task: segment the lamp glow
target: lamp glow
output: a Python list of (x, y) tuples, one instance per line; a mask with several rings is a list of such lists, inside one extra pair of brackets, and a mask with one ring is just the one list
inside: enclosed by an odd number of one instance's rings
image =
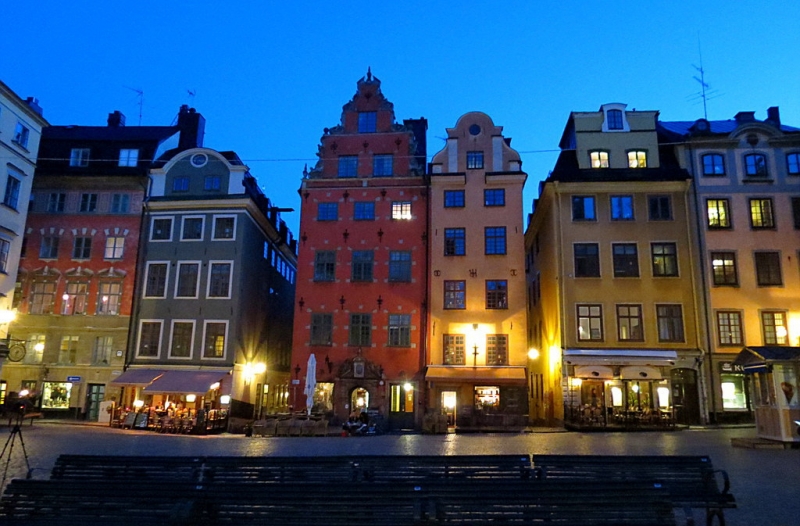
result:
[(406, 382), (403, 387), (406, 392), (412, 391), (413, 390), (413, 386), (411, 383), (407, 382)]
[(230, 395), (223, 395), (221, 396), (220, 397), (220, 403), (223, 405), (228, 405), (230, 402)]
[(145, 401), (137, 399), (133, 403), (134, 408), (139, 409), (143, 408), (144, 402)]
[(187, 394), (185, 397), (187, 402), (192, 403), (196, 401), (196, 395), (194, 394)]
[(538, 350), (534, 348), (531, 348), (528, 352), (528, 358), (532, 360), (535, 360), (539, 358), (540, 354)]

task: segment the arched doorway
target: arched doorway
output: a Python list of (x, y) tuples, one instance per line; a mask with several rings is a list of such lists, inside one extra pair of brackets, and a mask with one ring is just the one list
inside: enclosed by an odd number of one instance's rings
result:
[(351, 391), (350, 400), (350, 404), (351, 412), (358, 412), (362, 410), (365, 411), (369, 408), (370, 395), (368, 390), (362, 386), (358, 386)]

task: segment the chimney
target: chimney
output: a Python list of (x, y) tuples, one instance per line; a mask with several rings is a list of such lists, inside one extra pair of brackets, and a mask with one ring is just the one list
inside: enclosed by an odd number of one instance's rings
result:
[(126, 120), (124, 115), (119, 110), (115, 110), (113, 113), (109, 113), (108, 116), (107, 123), (108, 127), (116, 128), (117, 127), (124, 127)]
[(33, 97), (27, 97), (25, 101), (26, 103), (34, 112), (43, 117), (43, 110), (39, 104), (37, 99)]
[(774, 125), (775, 127), (780, 128), (781, 124), (780, 118), (779, 107), (778, 106), (774, 106), (767, 109), (767, 119), (768, 120), (764, 121)]
[(734, 117), (737, 123), (737, 124), (741, 124), (749, 122), (755, 122), (755, 112), (749, 111), (738, 112)]
[(203, 146), (205, 119), (194, 108), (190, 108), (186, 105), (181, 105), (178, 118), (178, 127), (180, 132), (179, 143), (179, 149), (184, 150)]

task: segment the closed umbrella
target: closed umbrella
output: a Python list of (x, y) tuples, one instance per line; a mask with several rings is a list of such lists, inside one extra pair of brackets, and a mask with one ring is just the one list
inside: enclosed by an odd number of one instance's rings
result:
[(316, 359), (313, 353), (309, 357), (307, 367), (307, 373), (306, 375), (304, 392), (306, 396), (307, 413), (310, 415), (313, 404), (313, 398), (316, 387)]

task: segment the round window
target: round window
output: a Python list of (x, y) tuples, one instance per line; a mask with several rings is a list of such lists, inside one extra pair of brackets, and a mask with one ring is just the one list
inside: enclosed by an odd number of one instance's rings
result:
[(204, 166), (208, 161), (208, 155), (200, 153), (199, 154), (195, 154), (191, 156), (190, 161), (193, 166), (198, 168)]
[(474, 136), (479, 134), (481, 132), (481, 128), (478, 124), (474, 124), (469, 127), (469, 133)]

